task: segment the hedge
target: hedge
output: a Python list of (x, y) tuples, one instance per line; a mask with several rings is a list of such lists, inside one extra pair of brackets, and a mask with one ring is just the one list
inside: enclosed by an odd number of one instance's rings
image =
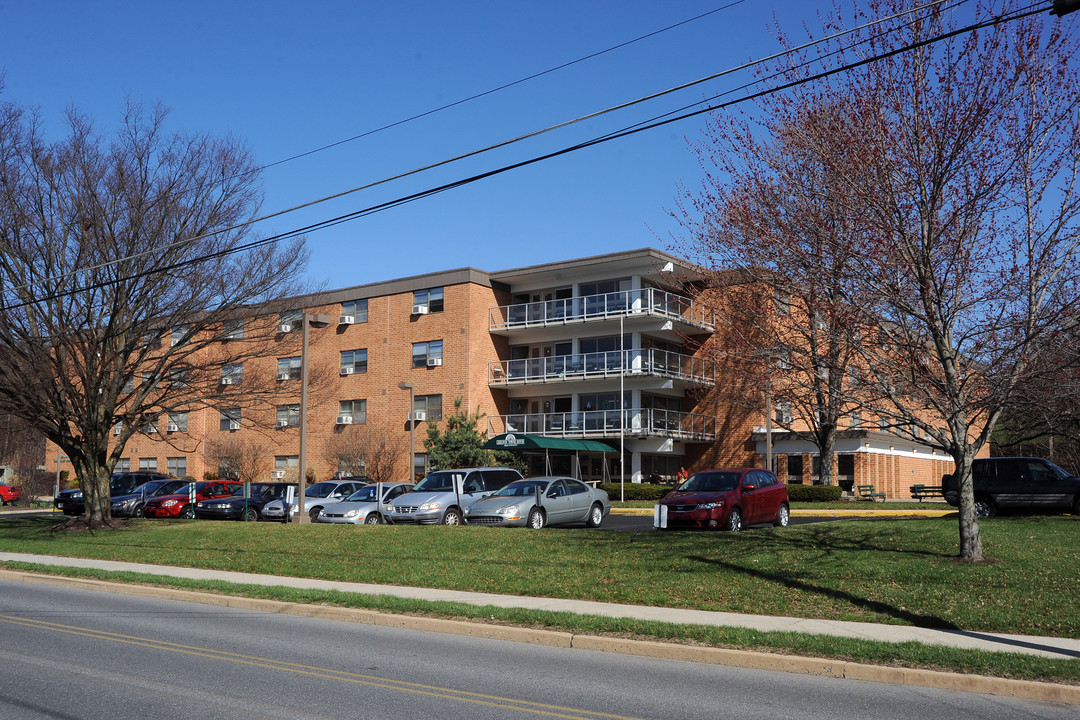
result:
[(842, 490), (839, 486), (833, 485), (811, 485), (789, 484), (787, 487), (789, 500), (793, 502), (825, 502), (840, 501), (842, 494)]
[(606, 483), (598, 485), (599, 489), (606, 491), (611, 500), (616, 501), (623, 499), (627, 501), (657, 501), (673, 490), (672, 486), (641, 483), (626, 483), (622, 486), (618, 483)]

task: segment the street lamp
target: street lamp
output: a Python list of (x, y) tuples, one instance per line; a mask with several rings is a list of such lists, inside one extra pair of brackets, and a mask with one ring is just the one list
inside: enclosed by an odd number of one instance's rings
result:
[(300, 523), (305, 523), (309, 521), (306, 511), (305, 502), (306, 460), (306, 431), (308, 380), (308, 364), (307, 360), (309, 333), (309, 326), (320, 328), (328, 326), (331, 320), (330, 316), (312, 314), (304, 312), (302, 316), (301, 383), (301, 396), (299, 420), (300, 430), (298, 496), (298, 515), (294, 520)]
[(415, 396), (413, 383), (409, 382), (400, 382), (397, 386), (401, 389), (409, 391), (410, 397), (408, 418), (410, 431), (410, 453), (409, 482), (413, 481), (415, 473), (415, 441), (414, 443), (415, 427), (414, 402)]

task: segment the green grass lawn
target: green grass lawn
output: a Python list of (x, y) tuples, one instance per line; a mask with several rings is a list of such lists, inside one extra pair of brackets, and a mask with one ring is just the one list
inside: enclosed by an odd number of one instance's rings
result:
[(98, 558), (339, 580), (737, 612), (879, 622), (984, 631), (1080, 637), (1080, 517), (1006, 517), (981, 523), (986, 552), (996, 562), (974, 565), (955, 562), (957, 526), (955, 518), (854, 521), (754, 530), (736, 534), (710, 532), (630, 533), (559, 529), (533, 531), (474, 527), (344, 526), (149, 520), (136, 521), (130, 529), (90, 533), (50, 533), (59, 517), (11, 517), (0, 520), (0, 550)]

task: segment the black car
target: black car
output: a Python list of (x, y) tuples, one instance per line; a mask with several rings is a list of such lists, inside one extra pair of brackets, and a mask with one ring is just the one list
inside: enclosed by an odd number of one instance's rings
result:
[(246, 498), (243, 487), (233, 495), (204, 500), (196, 502), (195, 515), (196, 519), (213, 519), (255, 521), (260, 518), (263, 507), (271, 501), (283, 499), (286, 495), (286, 488), (293, 487), (295, 495), (297, 485), (294, 483), (250, 483), (249, 494)]
[[(110, 500), (117, 497), (134, 494), (138, 487), (150, 481), (170, 479), (168, 475), (162, 473), (147, 471), (138, 471), (136, 472), (119, 473), (113, 475), (110, 482)], [(54, 499), (54, 507), (67, 515), (82, 515), (85, 511), (85, 501), (82, 489), (78, 488), (59, 492)]]
[[(1080, 514), (1080, 478), (1072, 475), (1049, 460), (1035, 457), (997, 457), (973, 460), (972, 468), (975, 507), (978, 517), (993, 517), (1000, 510), (1053, 511), (1070, 511), (1074, 514)], [(955, 506), (959, 504), (958, 479), (953, 475), (944, 475), (943, 490), (946, 502)]]
[(186, 481), (174, 479), (154, 480), (139, 485), (132, 494), (116, 496), (111, 496), (111, 516), (116, 517), (142, 517), (144, 504), (148, 498), (176, 493), (181, 488), (187, 485)]

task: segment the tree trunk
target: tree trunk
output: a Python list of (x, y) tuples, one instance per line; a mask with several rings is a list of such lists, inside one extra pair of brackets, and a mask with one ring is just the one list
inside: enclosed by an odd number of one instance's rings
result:
[(972, 458), (965, 453), (954, 458), (956, 465), (955, 473), (958, 482), (959, 498), (959, 522), (960, 558), (967, 561), (978, 562), (984, 560), (980, 529), (974, 503), (972, 467)]

